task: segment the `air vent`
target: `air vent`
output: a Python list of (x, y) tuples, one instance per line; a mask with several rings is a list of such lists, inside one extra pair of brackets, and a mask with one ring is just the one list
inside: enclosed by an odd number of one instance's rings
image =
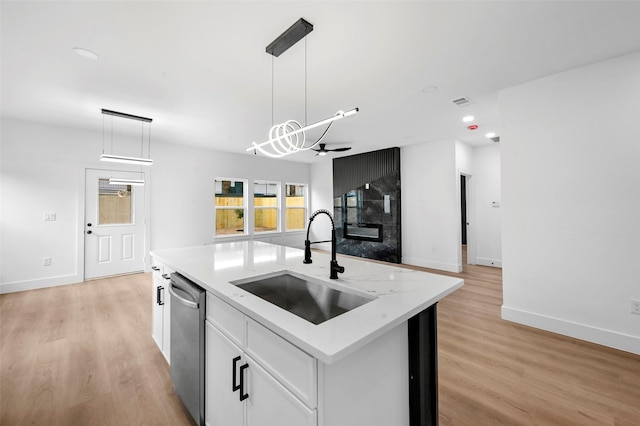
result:
[(451, 101), (458, 106), (464, 106), (468, 105), (472, 103), (470, 99), (466, 97), (460, 97), (462, 98), (458, 98)]
[(500, 138), (499, 136), (495, 136), (495, 137), (488, 138), (494, 142), (500, 142)]

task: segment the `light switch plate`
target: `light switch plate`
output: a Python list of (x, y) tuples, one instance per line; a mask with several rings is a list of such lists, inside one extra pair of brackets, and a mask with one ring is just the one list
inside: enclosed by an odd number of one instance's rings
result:
[(44, 220), (45, 221), (55, 221), (56, 219), (56, 213), (54, 212), (47, 212), (43, 214)]

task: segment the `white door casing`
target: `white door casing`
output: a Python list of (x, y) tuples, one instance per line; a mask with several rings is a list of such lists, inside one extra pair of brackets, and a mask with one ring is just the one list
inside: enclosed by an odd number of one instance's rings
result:
[(91, 169), (85, 169), (85, 221), (84, 226), (85, 246), (85, 279), (89, 279), (144, 271), (145, 235), (145, 204), (144, 187), (122, 185), (118, 186), (108, 185), (109, 177), (140, 179), (142, 173)]

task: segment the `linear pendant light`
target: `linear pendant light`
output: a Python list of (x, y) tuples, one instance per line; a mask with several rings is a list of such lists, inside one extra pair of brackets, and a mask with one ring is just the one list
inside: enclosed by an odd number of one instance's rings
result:
[[(100, 161), (140, 165), (148, 166), (153, 165), (153, 160), (149, 158), (125, 156), (104, 153), (104, 127), (103, 129), (103, 151), (100, 157)], [(153, 120), (150, 118), (138, 116), (121, 112), (106, 109), (102, 109), (101, 111), (103, 115), (108, 115), (126, 119), (134, 120), (148, 123), (150, 124)], [(143, 146), (144, 141), (142, 139), (141, 144), (141, 151), (143, 150)], [(150, 149), (150, 134), (149, 136), (149, 151)], [(113, 136), (113, 129), (112, 131), (112, 138)]]
[[(293, 153), (312, 149), (324, 138), (334, 121), (356, 114), (360, 109), (355, 108), (346, 112), (338, 111), (334, 116), (306, 126), (306, 107), (307, 103), (306, 96), (307, 91), (306, 84), (306, 40), (305, 43), (305, 127), (295, 120), (289, 120), (280, 124), (273, 125), (269, 132), (269, 139), (261, 143), (252, 142), (246, 151), (254, 151), (254, 154), (260, 153), (270, 157), (279, 158)], [(299, 41), (306, 37), (313, 29), (313, 25), (301, 18), (266, 47), (266, 52), (274, 57), (279, 56)], [(328, 125), (326, 129), (315, 142), (307, 144), (305, 138), (305, 132), (310, 129), (324, 125)], [(272, 121), (273, 119), (273, 74), (272, 76)], [(272, 74), (273, 72), (273, 58), (272, 60)]]
[(127, 185), (138, 186), (142, 186), (146, 185), (144, 180), (134, 179), (126, 179), (114, 178), (110, 178), (109, 180), (109, 184), (116, 185)]
[(141, 165), (153, 165), (153, 161), (152, 159), (132, 157), (122, 156), (107, 154), (101, 154), (100, 161), (109, 162), (121, 163)]

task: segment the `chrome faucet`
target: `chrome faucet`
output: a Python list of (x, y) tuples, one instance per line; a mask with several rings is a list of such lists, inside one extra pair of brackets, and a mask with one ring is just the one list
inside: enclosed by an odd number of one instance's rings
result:
[(328, 242), (330, 240), (310, 242), (309, 237), (309, 233), (312, 222), (318, 214), (325, 214), (330, 218), (332, 227), (331, 232), (331, 251), (330, 274), (330, 279), (338, 279), (338, 273), (344, 273), (344, 268), (337, 263), (336, 256), (336, 241), (335, 224), (332, 216), (330, 212), (324, 209), (321, 209), (316, 211), (310, 216), (305, 243), (305, 256), (303, 262), (305, 264), (312, 263), (310, 245), (312, 244)]

